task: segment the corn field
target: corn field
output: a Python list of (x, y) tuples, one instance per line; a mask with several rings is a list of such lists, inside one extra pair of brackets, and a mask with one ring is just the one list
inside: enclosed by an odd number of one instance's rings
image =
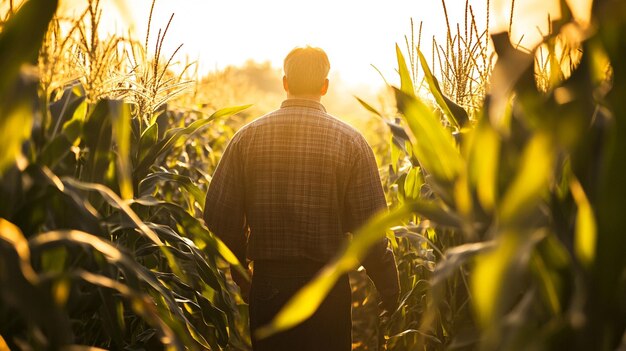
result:
[[(369, 221), (351, 243), (260, 332), (267, 335), (288, 328), (310, 316), (300, 307), (320, 300), (343, 273), (350, 273), (353, 292), (353, 350), (626, 350), (626, 100), (626, 2), (619, 0), (594, 0), (591, 25), (577, 23), (566, 1), (561, 1), (561, 18), (550, 21), (550, 30), (536, 48), (522, 48), (508, 32), (492, 33), (490, 28), (478, 28), (472, 7), (466, 1), (464, 26), (448, 25), (444, 43), (433, 40), (432, 52), (423, 53), (422, 24), (411, 26), (404, 45), (395, 46), (400, 86), (387, 86), (393, 105), (356, 98), (372, 119), (363, 133), (388, 143), (375, 147), (390, 209)], [(250, 350), (247, 309), (228, 267), (245, 271), (232, 252), (207, 229), (201, 218), (208, 184), (224, 148), (239, 126), (260, 114), (261, 107), (247, 105), (240, 83), (227, 71), (200, 79), (191, 62), (174, 71), (178, 51), (162, 52), (172, 20), (163, 24), (149, 23), (146, 37), (102, 36), (98, 29), (103, 8), (98, 0), (85, 0), (80, 15), (68, 19), (57, 15), (58, 0), (3, 1), (0, 10), (0, 331), (0, 350)], [(359, 268), (359, 260), (384, 232), (391, 241), (400, 271), (401, 299), (397, 310), (379, 317), (375, 289)]]

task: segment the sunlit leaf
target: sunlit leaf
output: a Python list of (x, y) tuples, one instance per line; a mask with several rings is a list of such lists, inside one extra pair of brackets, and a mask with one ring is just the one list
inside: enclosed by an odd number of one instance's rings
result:
[(109, 108), (111, 113), (113, 132), (113, 137), (116, 143), (117, 149), (117, 167), (121, 199), (133, 199), (132, 167), (130, 157), (131, 148), (130, 144), (131, 132), (131, 118), (130, 105), (120, 100), (109, 100)]
[(94, 191), (99, 193), (113, 206), (122, 210), (129, 218), (146, 236), (157, 245), (162, 246), (163, 242), (159, 238), (137, 215), (129, 206), (129, 205), (110, 189), (100, 184), (81, 182), (69, 177), (65, 177), (61, 180), (78, 189), (89, 191)]
[(216, 111), (207, 118), (211, 120), (224, 117), (228, 117), (236, 114), (251, 107), (253, 105), (249, 104), (245, 105), (229, 107), (223, 108)]
[(561, 311), (561, 303), (560, 303), (556, 285), (551, 273), (546, 266), (544, 261), (542, 257), (535, 252), (532, 256), (531, 261), (531, 267), (538, 277), (541, 283), (542, 291), (544, 295), (552, 313), (557, 314)]
[(418, 98), (408, 95), (397, 89), (395, 89), (398, 108), (403, 114), (415, 138), (413, 143), (415, 155), (423, 168), (437, 180), (443, 184), (450, 184), (454, 182), (460, 171), (462, 166), (462, 160), (452, 137), (440, 123), (438, 119), (434, 114), (431, 108)]
[(8, 345), (2, 336), (1, 334), (0, 337), (0, 350), (10, 350), (9, 346)]
[(50, 137), (54, 137), (61, 129), (64, 124), (68, 123), (75, 115), (76, 110), (85, 102), (85, 95), (81, 85), (77, 84), (68, 87), (64, 90), (60, 99), (50, 104), (49, 109), (51, 118), (50, 133)]
[(528, 268), (530, 258), (537, 244), (546, 238), (547, 233), (543, 228), (532, 232), (506, 231), (499, 233), (494, 249), (479, 255), (475, 260), (475, 265), (472, 271), (471, 288), (474, 308), (479, 322), (483, 327), (497, 329), (502, 327), (496, 323), (517, 301), (517, 295), (522, 286), (522, 282)]
[(491, 211), (495, 208), (498, 183), (497, 175), (499, 170), (500, 144), (498, 133), (484, 120), (475, 129), (472, 136), (472, 143), (469, 158), (470, 165), (469, 170), (470, 183), (475, 186), (479, 202), (483, 209), (487, 211)]
[(37, 55), (45, 34), (48, 29), (48, 24), (52, 18), (57, 8), (58, 0), (31, 0), (24, 3), (15, 14), (10, 17), (10, 20), (3, 24), (2, 31), (0, 34), (0, 74), (0, 94), (6, 94), (6, 90), (14, 81), (18, 76), (21, 66), (26, 63), (36, 63)]
[(472, 197), (470, 193), (470, 189), (468, 177), (466, 170), (462, 169), (454, 184), (454, 201), (456, 206), (455, 209), (459, 214), (466, 216), (470, 216), (472, 210), (473, 204)]
[(493, 249), (495, 246), (495, 241), (484, 241), (486, 242), (464, 244), (456, 246), (447, 250), (444, 258), (436, 267), (432, 283), (434, 285), (444, 281), (471, 259), (477, 255)]
[(410, 96), (415, 96), (415, 92), (413, 83), (411, 77), (410, 73), (407, 66), (406, 61), (398, 45), (396, 43), (396, 53), (398, 64), (398, 72), (400, 76), (401, 86), (401, 91)]
[(404, 193), (406, 198), (413, 200), (419, 198), (420, 192), (421, 187), (423, 183), (420, 172), (418, 167), (412, 167), (407, 174), (404, 183)]
[(570, 181), (570, 189), (573, 197), (578, 207), (578, 211), (576, 217), (574, 244), (575, 252), (579, 260), (588, 267), (593, 263), (596, 254), (597, 228), (595, 216), (591, 205), (581, 185), (575, 178)]
[(141, 134), (139, 144), (138, 152), (137, 157), (137, 161), (140, 162), (144, 159), (150, 150), (151, 147), (157, 143), (158, 139), (159, 132), (158, 123), (153, 123)]
[[(151, 317), (146, 321), (162, 329), (164, 315), (169, 320), (167, 325), (173, 329), (179, 336), (183, 337), (187, 334), (182, 332), (180, 322), (188, 328), (194, 328), (178, 306), (171, 292), (155, 278), (152, 272), (139, 264), (120, 248), (115, 247), (113, 243), (85, 232), (74, 230), (58, 230), (39, 234), (29, 239), (29, 243), (33, 250), (41, 250), (70, 245), (80, 245), (91, 248), (104, 256), (109, 263), (118, 266), (125, 278), (124, 283), (88, 272), (80, 272), (79, 276), (90, 283), (114, 289), (123, 295), (131, 298), (133, 311), (141, 316), (148, 317), (155, 309), (154, 300), (146, 300), (145, 295), (138, 293), (139, 289), (146, 286), (154, 290), (159, 298), (156, 308), (162, 309), (161, 318)], [(169, 337), (163, 341), (166, 345), (179, 339)]]
[(150, 168), (158, 158), (169, 152), (172, 148), (180, 142), (182, 137), (186, 136), (190, 136), (202, 129), (215, 119), (218, 118), (230, 116), (240, 112), (250, 107), (252, 105), (242, 105), (244, 106), (239, 106), (224, 108), (217, 111), (207, 118), (196, 120), (186, 127), (169, 130), (165, 134), (164, 138), (150, 148), (150, 149), (136, 166), (133, 171), (135, 178), (141, 178), (147, 174)]
[[(419, 49), (417, 52), (418, 54), (421, 66), (424, 72), (425, 78), (429, 86), (429, 88), (438, 105), (444, 113), (450, 124), (457, 128), (457, 129), (461, 127), (461, 123), (459, 121), (459, 117), (455, 116), (452, 112), (447, 102), (445, 101), (443, 93), (440, 88), (436, 80), (431, 71), (425, 58)], [(465, 118), (467, 118), (467, 113), (465, 113)]]
[(271, 323), (254, 331), (259, 338), (265, 338), (283, 330), (288, 329), (302, 322), (312, 315), (339, 278), (344, 274), (360, 265), (360, 260), (364, 257), (371, 246), (382, 237), (383, 233), (394, 224), (412, 214), (418, 214), (428, 218), (434, 217), (443, 222), (446, 216), (436, 205), (418, 200), (417, 201), (407, 202), (390, 212), (384, 212), (372, 218), (365, 225), (355, 232), (353, 239), (342, 254), (326, 265), (314, 279), (294, 295), (274, 318)]
[(80, 345), (67, 345), (69, 346), (65, 346), (60, 349), (62, 351), (106, 351), (106, 349), (104, 349), (92, 346)]
[(175, 183), (188, 192), (198, 204), (198, 205), (202, 211), (204, 207), (204, 200), (207, 194), (199, 188), (189, 177), (169, 172), (156, 172), (150, 174), (143, 179), (141, 181), (139, 185), (139, 193), (142, 195), (146, 195), (150, 192), (154, 191), (157, 182), (162, 181)]
[(106, 184), (109, 178), (107, 172), (113, 160), (112, 149), (112, 129), (111, 106), (108, 100), (101, 100), (95, 106), (91, 112), (87, 117), (83, 126), (83, 140), (88, 152), (87, 157), (86, 164), (84, 165), (81, 179), (86, 181)]
[[(169, 345), (173, 347), (177, 350), (184, 350), (182, 341), (174, 332), (171, 326), (166, 323), (161, 316), (158, 315), (150, 299), (145, 295), (133, 290), (123, 283), (111, 279), (105, 276), (96, 274), (86, 271), (78, 271), (77, 275), (83, 280), (94, 285), (100, 286), (114, 290), (126, 298), (131, 301), (130, 307), (149, 324), (154, 327), (162, 333), (161, 341), (165, 345)], [(170, 322), (176, 321), (173, 318)], [(202, 346), (208, 347), (207, 344)]]
[(52, 289), (52, 293), (54, 301), (58, 306), (64, 307), (66, 304), (69, 297), (70, 289), (70, 284), (69, 280), (65, 279), (59, 279), (53, 284)]
[(173, 203), (168, 202), (143, 199), (137, 199), (133, 202), (145, 206), (151, 206), (159, 208), (161, 210), (166, 210), (175, 218), (186, 238), (193, 240), (194, 243), (202, 242), (204, 246), (198, 245), (203, 251), (220, 256), (230, 264), (238, 269), (242, 275), (247, 277), (247, 273), (234, 254), (221, 240), (210, 232), (201, 220), (193, 216), (187, 211), (178, 205)]
[(498, 313), (500, 297), (507, 272), (515, 258), (515, 254), (519, 245), (519, 236), (514, 233), (505, 233), (501, 238), (494, 250), (484, 254), (477, 258), (475, 266), (472, 272), (473, 279), (471, 280), (471, 284), (473, 295), (473, 301), (477, 316), (482, 325), (486, 326), (491, 324), (495, 319)]
[(30, 136), (32, 121), (32, 113), (31, 106), (25, 103), (21, 103), (17, 106), (12, 106), (11, 111), (6, 111), (0, 106), (0, 137), (0, 148), (2, 148), (0, 155), (0, 176), (6, 168), (15, 163), (17, 158), (21, 153), (21, 146), (23, 141)]
[(382, 118), (383, 117), (382, 114), (369, 104), (363, 100), (355, 96), (356, 100), (367, 110), (378, 116)]
[(552, 178), (554, 151), (551, 140), (547, 135), (541, 134), (536, 134), (528, 143), (523, 152), (519, 165), (519, 171), (503, 197), (499, 211), (503, 225), (517, 221), (526, 219), (525, 217), (534, 210), (535, 206), (548, 189), (549, 182)]
[(12, 223), (3, 218), (0, 218), (0, 239), (5, 241), (12, 245), (17, 253), (20, 260), (20, 267), (25, 278), (29, 280), (33, 284), (37, 283), (39, 279), (37, 274), (33, 269), (30, 262), (30, 251), (28, 242), (19, 228)]

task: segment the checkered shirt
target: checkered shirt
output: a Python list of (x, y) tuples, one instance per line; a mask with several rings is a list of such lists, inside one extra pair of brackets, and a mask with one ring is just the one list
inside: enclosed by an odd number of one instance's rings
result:
[[(374, 154), (362, 135), (347, 124), (328, 114), (320, 102), (302, 99), (288, 99), (282, 103), (281, 108), (246, 125), (234, 135), (216, 169), (207, 194), (204, 217), (208, 228), (229, 246), (242, 262), (247, 258), (251, 260), (292, 260), (305, 259), (322, 262), (328, 261), (345, 244), (346, 234), (355, 230), (374, 214), (387, 208)], [(383, 238), (372, 250), (373, 256), (382, 257), (387, 249), (387, 240)]]

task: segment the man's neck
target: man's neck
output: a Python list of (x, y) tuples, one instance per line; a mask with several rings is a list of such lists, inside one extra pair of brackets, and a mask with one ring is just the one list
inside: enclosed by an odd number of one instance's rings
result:
[(318, 102), (321, 102), (321, 96), (319, 95), (297, 95), (289, 94), (288, 92), (287, 97), (289, 99), (303, 99), (310, 100)]

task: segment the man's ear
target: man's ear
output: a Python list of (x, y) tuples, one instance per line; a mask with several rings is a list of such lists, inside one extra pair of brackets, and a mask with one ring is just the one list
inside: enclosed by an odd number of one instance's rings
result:
[(286, 93), (287, 92), (288, 94), (289, 90), (288, 83), (286, 75), (285, 77), (284, 75), (282, 80), (283, 82), (283, 87)]
[(329, 79), (325, 79), (325, 80), (320, 92), (322, 97), (323, 96), (326, 95), (327, 92), (329, 87)]

